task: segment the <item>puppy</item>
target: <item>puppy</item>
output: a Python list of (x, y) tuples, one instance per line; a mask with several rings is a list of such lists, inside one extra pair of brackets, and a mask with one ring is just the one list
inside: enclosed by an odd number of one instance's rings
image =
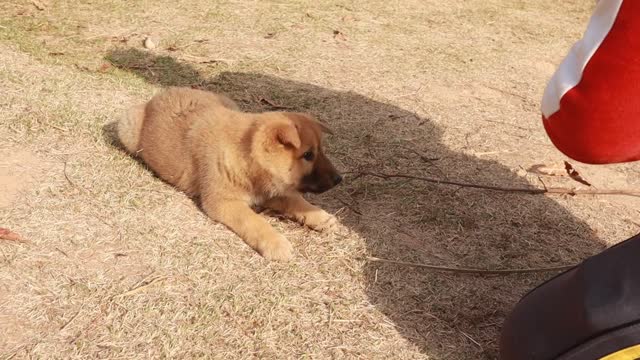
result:
[(273, 209), (315, 230), (322, 231), (332, 229), (337, 223), (336, 217), (304, 200), (302, 192), (321, 193), (330, 189), (343, 179), (322, 151), (322, 132), (331, 133), (328, 128), (308, 114), (288, 112), (242, 113), (233, 101), (222, 95), (186, 88), (170, 88), (154, 96), (148, 103), (132, 107), (117, 124), (117, 133), (120, 141), (128, 152), (139, 157), (162, 179), (191, 196), (199, 198), (203, 209), (209, 217), (227, 226), (264, 257), (271, 260), (289, 260), (292, 256), (292, 244), (251, 208), (258, 206)]

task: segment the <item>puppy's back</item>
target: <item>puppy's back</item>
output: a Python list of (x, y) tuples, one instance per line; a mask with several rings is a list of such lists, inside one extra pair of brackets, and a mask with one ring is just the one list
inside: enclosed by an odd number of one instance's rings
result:
[(195, 122), (208, 118), (218, 108), (221, 112), (227, 109), (238, 110), (237, 105), (231, 100), (224, 96), (204, 91), (185, 88), (170, 88), (154, 96), (147, 104), (131, 108), (127, 116), (122, 120), (118, 127), (120, 140), (129, 152), (136, 154), (161, 178), (189, 194), (195, 194), (198, 189), (196, 169), (192, 152), (193, 145), (190, 136), (190, 132)]

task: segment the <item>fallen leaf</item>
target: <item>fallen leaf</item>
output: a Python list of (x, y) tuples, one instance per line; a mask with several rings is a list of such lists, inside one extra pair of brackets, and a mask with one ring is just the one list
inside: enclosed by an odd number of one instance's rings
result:
[(137, 35), (138, 34), (134, 32), (127, 35), (119, 35), (113, 36), (111, 37), (111, 41), (115, 42), (126, 43), (129, 41), (130, 37)]
[(103, 73), (109, 70), (112, 66), (110, 63), (103, 63), (98, 69), (97, 71)]
[(564, 162), (565, 166), (565, 169), (568, 175), (574, 180), (585, 185), (590, 186), (592, 185), (584, 179), (573, 167), (571, 164), (566, 161)]
[(281, 105), (279, 105), (273, 102), (273, 101), (263, 97), (259, 99), (259, 102), (267, 105), (273, 108), (274, 109), (292, 109), (292, 107)]
[(342, 32), (338, 30), (334, 30), (333, 32), (334, 38), (340, 40), (345, 41), (347, 40), (346, 36)]
[(8, 229), (4, 228), (0, 228), (0, 239), (10, 241), (22, 242), (25, 243), (29, 241), (25, 239), (20, 235)]
[(554, 176), (563, 176), (566, 174), (566, 170), (561, 168), (556, 168), (552, 167), (542, 164), (535, 164), (527, 169), (528, 172), (537, 174), (541, 175)]
[(73, 64), (73, 66), (77, 69), (81, 71), (91, 72), (92, 70), (86, 66), (84, 65)]

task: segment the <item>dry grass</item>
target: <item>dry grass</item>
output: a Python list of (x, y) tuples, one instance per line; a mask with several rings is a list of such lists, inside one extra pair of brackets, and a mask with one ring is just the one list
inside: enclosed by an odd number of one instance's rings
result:
[[(0, 225), (21, 233), (31, 244), (0, 243), (0, 356), (18, 358), (232, 358), (495, 359), (501, 321), (520, 296), (550, 274), (497, 277), (461, 276), (361, 261), (367, 255), (406, 261), (477, 267), (535, 267), (575, 262), (633, 234), (639, 225), (636, 198), (586, 197), (567, 198), (495, 193), (398, 180), (347, 177), (344, 185), (313, 200), (339, 215), (344, 226), (338, 234), (322, 236), (285, 221), (272, 220), (295, 244), (297, 259), (290, 264), (266, 263), (225, 228), (208, 220), (193, 202), (154, 177), (146, 169), (113, 146), (108, 125), (126, 105), (149, 96), (160, 86), (186, 85), (227, 93), (249, 111), (269, 110), (269, 102), (311, 112), (331, 124), (337, 135), (328, 139), (329, 152), (343, 170), (355, 174), (362, 170), (405, 173), (508, 186), (538, 185), (538, 177), (518, 170), (538, 163), (557, 164), (563, 160), (547, 140), (539, 121), (538, 104), (544, 84), (569, 46), (583, 30), (593, 1), (452, 1), (370, 2), (342, 1), (256, 2), (243, 0), (212, 5), (211, 1), (100, 2), (42, 1), (43, 11), (28, 1), (0, 3), (0, 161), (2, 201)], [(601, 167), (578, 166), (581, 173), (597, 187), (638, 187), (637, 164)], [(160, 46), (150, 51), (142, 48), (141, 41), (150, 34)], [(572, 185), (566, 178), (543, 178), (547, 185)]]

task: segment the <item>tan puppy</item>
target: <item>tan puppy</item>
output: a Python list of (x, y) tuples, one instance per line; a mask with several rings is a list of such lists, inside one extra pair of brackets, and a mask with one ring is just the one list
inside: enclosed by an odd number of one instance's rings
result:
[(307, 202), (302, 196), (303, 192), (321, 193), (338, 184), (342, 179), (332, 164), (324, 155), (321, 142), (321, 131), (330, 132), (326, 127), (307, 114), (284, 112), (246, 113), (240, 111), (235, 103), (225, 96), (186, 88), (170, 88), (155, 96), (148, 103), (132, 107), (118, 125), (118, 137), (128, 152), (140, 157), (159, 177), (193, 197), (199, 197), (203, 209), (211, 218), (224, 224), (267, 259), (284, 260), (292, 258), (292, 247), (289, 241), (279, 233), (260, 215), (255, 213), (252, 207), (261, 206), (278, 211), (315, 230), (322, 231), (334, 227), (337, 222), (334, 216)]

